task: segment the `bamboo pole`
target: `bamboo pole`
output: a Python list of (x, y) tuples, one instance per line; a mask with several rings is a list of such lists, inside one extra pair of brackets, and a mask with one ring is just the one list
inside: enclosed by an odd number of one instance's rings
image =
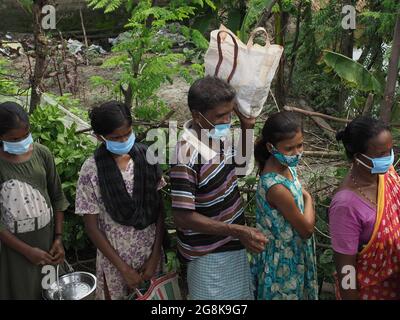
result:
[(299, 108), (287, 106), (284, 106), (284, 110), (288, 111), (301, 113), (305, 115), (312, 116), (314, 116), (330, 120), (338, 122), (347, 123), (351, 122), (351, 120), (347, 119), (340, 118), (332, 116), (317, 112), (304, 110)]

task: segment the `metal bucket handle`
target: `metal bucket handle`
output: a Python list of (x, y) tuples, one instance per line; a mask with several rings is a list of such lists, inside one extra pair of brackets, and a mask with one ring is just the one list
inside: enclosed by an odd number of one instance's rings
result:
[[(59, 270), (60, 264), (57, 264), (56, 271), (56, 275), (57, 287), (59, 300), (62, 300), (61, 291), (60, 293), (59, 276)], [(69, 264), (67, 260), (64, 257), (64, 265), (66, 265), (68, 269), (68, 272), (66, 273), (73, 273), (74, 271), (73, 267)]]

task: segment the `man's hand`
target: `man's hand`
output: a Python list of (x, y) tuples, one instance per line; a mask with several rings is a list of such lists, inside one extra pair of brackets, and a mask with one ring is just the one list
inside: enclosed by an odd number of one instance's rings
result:
[(234, 108), (234, 112), (236, 113), (239, 118), (241, 125), (242, 129), (253, 129), (255, 125), (257, 119), (252, 117), (250, 118), (245, 117), (243, 114), (242, 115), (238, 108), (238, 104), (235, 104)]
[(264, 250), (267, 243), (267, 239), (263, 233), (257, 229), (252, 227), (242, 226), (240, 230), (239, 231), (239, 239), (241, 242), (246, 248), (248, 250), (253, 253), (259, 253), (263, 251)]

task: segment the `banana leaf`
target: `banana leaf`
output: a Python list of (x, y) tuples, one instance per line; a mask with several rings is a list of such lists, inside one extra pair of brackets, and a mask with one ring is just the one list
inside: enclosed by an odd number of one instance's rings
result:
[(327, 50), (324, 50), (324, 54), (323, 59), (327, 66), (334, 70), (339, 76), (339, 77), (347, 82), (352, 86), (361, 91), (368, 92), (373, 92), (377, 94), (383, 94), (383, 87), (376, 77), (365, 68), (364, 66), (344, 55)]
[(270, 4), (272, 0), (249, 0), (247, 3), (247, 8), (248, 6), (247, 12), (242, 22), (241, 28), (238, 32), (239, 38), (245, 43), (247, 43), (250, 31), (261, 17), (265, 10)]

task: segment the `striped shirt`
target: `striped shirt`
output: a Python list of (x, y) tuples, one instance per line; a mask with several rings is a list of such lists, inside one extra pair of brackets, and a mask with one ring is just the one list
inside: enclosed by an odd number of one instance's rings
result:
[[(214, 220), (230, 224), (245, 224), (244, 211), (239, 191), (232, 149), (226, 152), (216, 153), (211, 153), (213, 157), (208, 159), (203, 157), (204, 149), (195, 148), (188, 141), (180, 141), (177, 146), (177, 154), (185, 153), (189, 150), (190, 157), (184, 162), (178, 160), (177, 164), (171, 168), (170, 176), (171, 182), (172, 210), (195, 211)], [(181, 258), (188, 261), (212, 252), (221, 252), (244, 249), (239, 240), (228, 236), (202, 234), (191, 230), (178, 229), (178, 250)]]

